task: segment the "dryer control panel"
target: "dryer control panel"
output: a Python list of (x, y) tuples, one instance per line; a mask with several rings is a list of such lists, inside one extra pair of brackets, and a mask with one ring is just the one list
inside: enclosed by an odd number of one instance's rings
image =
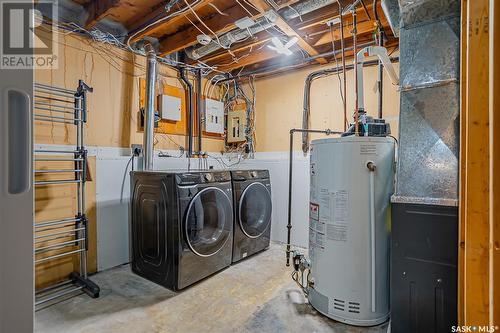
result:
[(207, 183), (214, 183), (227, 182), (231, 180), (230, 171), (209, 171), (211, 172), (203, 171), (197, 171), (195, 172), (191, 172), (181, 173), (177, 174), (177, 183), (180, 185), (191, 185)]

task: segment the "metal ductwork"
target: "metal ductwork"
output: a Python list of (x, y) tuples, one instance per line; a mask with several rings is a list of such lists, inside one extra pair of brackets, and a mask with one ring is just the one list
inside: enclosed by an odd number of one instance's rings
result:
[(280, 14), (285, 20), (289, 20), (307, 14), (311, 12), (322, 8), (329, 5), (333, 4), (337, 2), (337, 0), (310, 0), (306, 1), (284, 8)]
[(459, 110), (460, 36), (460, 2), (456, 0), (399, 0), (401, 11), (400, 40), (400, 77), (401, 91), (400, 122), (399, 129), (400, 141), (396, 191), (393, 202), (404, 202), (451, 206), (456, 206), (458, 197)]
[(153, 170), (153, 141), (154, 137), (155, 109), (156, 72), (156, 54), (153, 46), (149, 41), (144, 44), (147, 59), (146, 70), (146, 96), (144, 118), (143, 154), (143, 170)]
[(400, 10), (398, 0), (381, 0), (381, 6), (390, 26), (394, 36), (399, 37), (400, 25)]
[(400, 88), (399, 145), (395, 194), (391, 198), (391, 327), (392, 332), (409, 332), (415, 329), (419, 332), (444, 332), (458, 324), (457, 312), (459, 226), (458, 220), (459, 146), (460, 80), (460, 2), (456, 0), (398, 0), (401, 9), (400, 34)]
[[(186, 51), (187, 55), (193, 60), (197, 60), (220, 49), (221, 45), (227, 49), (233, 43), (242, 41), (256, 34), (274, 26), (277, 18), (276, 11), (270, 10), (262, 17), (257, 20), (255, 24), (247, 29), (236, 29), (228, 32), (217, 39), (219, 40), (212, 40), (208, 45), (196, 45)], [(279, 14), (285, 21), (293, 19), (337, 2), (337, 0), (309, 0), (284, 8)]]
[(187, 50), (186, 53), (191, 59), (196, 60), (216, 51), (221, 48), (221, 44), (225, 48), (229, 48), (233, 43), (245, 40), (246, 39), (273, 26), (276, 19), (276, 15), (273, 11), (269, 11), (262, 17), (257, 20), (255, 25), (252, 26), (247, 29), (239, 29), (231, 31), (219, 37), (218, 40), (212, 40), (209, 44), (201, 46), (195, 46)]

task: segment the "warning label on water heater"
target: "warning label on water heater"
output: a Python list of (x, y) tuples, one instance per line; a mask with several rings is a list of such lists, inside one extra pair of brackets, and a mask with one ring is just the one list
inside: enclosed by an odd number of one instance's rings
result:
[(377, 146), (374, 144), (361, 144), (360, 147), (360, 154), (363, 155), (377, 155)]
[[(329, 240), (340, 241), (346, 241), (348, 233), (349, 211), (349, 193), (345, 190), (338, 190), (330, 193), (321, 191), (320, 205), (320, 221), (325, 220), (327, 224), (326, 229), (326, 235)], [(327, 210), (323, 208), (323, 204), (329, 208), (323, 215), (321, 212)]]

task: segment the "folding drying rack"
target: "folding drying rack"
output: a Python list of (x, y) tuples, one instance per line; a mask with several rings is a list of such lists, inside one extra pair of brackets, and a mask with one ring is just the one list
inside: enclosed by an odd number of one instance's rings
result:
[[(34, 223), (35, 266), (75, 255), (79, 255), (79, 272), (72, 272), (67, 280), (36, 291), (35, 304), (37, 308), (56, 302), (62, 298), (68, 298), (83, 292), (94, 298), (99, 297), (100, 288), (88, 278), (87, 269), (88, 239), (88, 221), (86, 211), (87, 151), (84, 144), (84, 132), (87, 119), (87, 93), (94, 90), (81, 80), (76, 91), (43, 84), (35, 83), (34, 88), (34, 120), (40, 122), (48, 122), (54, 124), (65, 124), (75, 126), (76, 138), (75, 149), (59, 150), (34, 149), (35, 172), (34, 187), (57, 186), (63, 184), (76, 184), (76, 215), (61, 219)], [(40, 169), (38, 162), (45, 162), (49, 165), (62, 162), (72, 163), (72, 168), (63, 168), (57, 167), (46, 169)]]

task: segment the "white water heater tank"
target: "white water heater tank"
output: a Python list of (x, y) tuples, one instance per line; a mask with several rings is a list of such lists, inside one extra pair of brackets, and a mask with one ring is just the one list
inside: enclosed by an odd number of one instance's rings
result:
[(389, 299), (390, 215), (389, 205), (394, 186), (395, 139), (388, 137), (350, 137), (320, 139), (312, 141), (310, 163), (311, 186), (310, 191), (310, 205), (309, 254), (311, 262), (308, 293), (309, 302), (317, 310), (330, 318), (353, 325), (370, 326), (379, 324), (387, 320), (390, 312)]

